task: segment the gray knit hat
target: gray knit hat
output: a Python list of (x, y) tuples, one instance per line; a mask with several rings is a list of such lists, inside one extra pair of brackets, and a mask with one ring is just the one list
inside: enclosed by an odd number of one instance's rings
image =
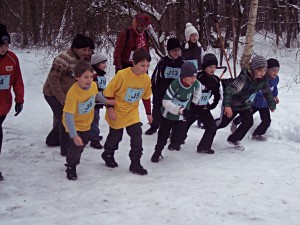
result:
[(189, 62), (185, 63), (181, 66), (181, 78), (185, 77), (189, 77), (196, 76), (197, 74), (197, 70), (194, 64)]
[(254, 57), (251, 61), (251, 69), (252, 69), (265, 68), (263, 67), (267, 68), (268, 64), (267, 65), (267, 60), (262, 56), (258, 55)]
[(107, 61), (107, 58), (105, 54), (99, 53), (95, 53), (97, 54), (92, 55), (91, 60), (91, 65), (96, 65), (102, 62)]

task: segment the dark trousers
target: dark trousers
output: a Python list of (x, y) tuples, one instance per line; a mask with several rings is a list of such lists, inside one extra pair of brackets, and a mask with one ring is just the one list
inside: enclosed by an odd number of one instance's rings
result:
[(62, 122), (63, 109), (63, 105), (53, 96), (45, 96), (44, 95), (45, 99), (51, 108), (58, 124), (59, 132), (59, 136), (61, 147), (61, 153), (67, 153), (67, 151), (69, 147), (69, 136), (65, 130), (65, 129)]
[(153, 105), (152, 114), (153, 120), (151, 124), (151, 127), (153, 127), (157, 129), (159, 128), (162, 117), (161, 113), (162, 101), (163, 100), (159, 95), (155, 94), (153, 94)]
[(204, 126), (205, 131), (197, 147), (198, 150), (210, 150), (217, 130), (217, 126), (213, 117), (210, 111), (211, 110), (198, 110), (194, 109), (196, 110), (191, 110), (187, 118), (186, 127), (186, 138), (189, 129), (192, 124), (197, 120), (202, 122)]
[[(125, 128), (127, 133), (130, 137), (130, 145), (131, 149), (129, 153), (129, 156), (131, 160), (139, 159), (141, 158), (143, 149), (142, 144), (142, 130), (141, 125), (143, 125), (139, 122), (129, 126)], [(114, 129), (110, 127), (108, 136), (104, 145), (105, 152), (108, 154), (114, 154), (115, 150), (118, 150), (119, 146), (120, 141), (121, 142), (123, 135), (123, 128), (119, 129)]]
[(77, 131), (78, 136), (81, 137), (82, 140), (84, 144), (83, 146), (76, 146), (72, 138), (69, 137), (69, 148), (67, 152), (66, 162), (68, 166), (75, 166), (80, 163), (80, 158), (85, 146), (89, 141), (89, 137), (90, 131)]
[(175, 121), (169, 120), (163, 117), (162, 116), (160, 126), (158, 132), (157, 139), (157, 143), (155, 147), (155, 151), (162, 151), (164, 148), (170, 135), (171, 130), (172, 128), (172, 132), (171, 143), (172, 143), (180, 145), (181, 144), (183, 139), (184, 139), (186, 126), (186, 121)]
[(3, 139), (3, 130), (2, 125), (6, 117), (6, 115), (2, 115), (1, 117), (0, 115), (0, 155), (1, 153)]
[(236, 131), (227, 138), (228, 141), (233, 142), (239, 141), (243, 139), (244, 138), (246, 134), (252, 126), (253, 124), (253, 117), (252, 110), (250, 109), (242, 111), (233, 111), (233, 116), (230, 118), (223, 114), (220, 119), (220, 121), (217, 128), (219, 129), (222, 128), (226, 127), (235, 117), (238, 113), (239, 114), (241, 118), (241, 122), (240, 126), (236, 129)]
[[(261, 121), (261, 122), (258, 126), (253, 133), (253, 135), (261, 135), (265, 134), (267, 130), (270, 126), (271, 122), (271, 117), (269, 108), (257, 108), (253, 106), (252, 107), (252, 113), (254, 114), (258, 111), (260, 115)], [(241, 117), (239, 116), (233, 120), (233, 122), (235, 125), (239, 125), (241, 122)]]
[(45, 141), (48, 146), (60, 146), (59, 129), (59, 124), (56, 119), (54, 115), (53, 116), (53, 127), (49, 134), (47, 135), (46, 140), (47, 141)]
[(90, 141), (100, 141), (100, 136), (99, 138), (100, 132), (99, 126), (100, 116), (100, 109), (96, 107), (95, 106), (94, 113), (94, 118), (91, 125), (90, 136)]

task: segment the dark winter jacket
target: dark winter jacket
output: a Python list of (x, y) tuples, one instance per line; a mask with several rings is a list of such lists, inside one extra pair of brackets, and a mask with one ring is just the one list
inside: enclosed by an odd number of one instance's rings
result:
[(181, 47), (182, 52), (182, 56), (185, 60), (189, 62), (191, 60), (197, 60), (198, 66), (198, 68), (196, 69), (200, 70), (201, 68), (202, 63), (202, 59), (204, 55), (204, 51), (202, 47), (198, 47), (197, 45), (197, 41), (196, 43), (193, 43), (189, 42), (189, 47), (187, 50), (185, 47), (186, 42), (183, 42), (182, 45), (182, 49)]
[(269, 86), (267, 76), (265, 76), (261, 79), (254, 79), (253, 75), (251, 70), (243, 69), (240, 74), (230, 85), (225, 88), (223, 95), (223, 107), (231, 107), (235, 111), (242, 111), (250, 109), (253, 101), (257, 92), (261, 90), (265, 98), (270, 109), (276, 109), (276, 103), (274, 99), (273, 95)]
[(180, 77), (181, 72), (180, 71), (181, 66), (185, 63), (185, 60), (181, 57), (176, 58), (178, 59), (174, 59), (169, 56), (164, 56), (158, 63), (152, 75), (151, 81), (152, 87), (152, 92), (158, 96), (162, 99), (163, 99), (165, 93), (172, 81)]
[[(264, 97), (262, 92), (260, 91), (258, 91), (252, 104), (255, 108), (268, 108), (267, 102), (266, 101)], [(277, 86), (279, 82), (279, 77), (277, 76), (273, 79), (269, 76), (267, 76), (268, 78), (269, 85), (271, 90), (274, 97), (277, 97), (278, 95), (278, 90)]]

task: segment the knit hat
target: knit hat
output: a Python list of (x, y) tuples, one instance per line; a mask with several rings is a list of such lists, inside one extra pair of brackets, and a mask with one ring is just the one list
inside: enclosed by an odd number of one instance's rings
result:
[(105, 61), (107, 61), (107, 58), (105, 54), (99, 53), (95, 53), (97, 54), (92, 55), (91, 60), (91, 65), (96, 65)]
[(81, 34), (76, 34), (74, 38), (73, 39), (72, 43), (71, 48), (86, 48), (91, 46), (91, 43), (89, 39), (85, 36)]
[(197, 70), (194, 64), (190, 62), (186, 62), (188, 63), (184, 63), (181, 67), (181, 78), (188, 77), (196, 76), (197, 74)]
[(180, 45), (180, 41), (176, 38), (170, 38), (169, 40), (168, 38), (167, 45), (167, 51), (169, 51), (176, 48), (180, 48), (181, 47)]
[(275, 68), (279, 68), (280, 66), (279, 62), (277, 62), (279, 61), (273, 58), (271, 58), (267, 60), (267, 66), (268, 64), (267, 69)]
[(205, 54), (203, 58), (202, 69), (203, 70), (205, 70), (205, 68), (211, 66), (211, 65), (215, 65), (218, 66), (218, 61), (215, 55), (211, 53), (207, 53), (209, 54)]
[(147, 26), (151, 24), (151, 20), (149, 16), (144, 14), (136, 14), (134, 18), (135, 18), (137, 24), (140, 25)]
[(1, 24), (0, 25), (0, 45), (6, 44), (10, 44), (10, 36), (5, 25)]
[[(186, 24), (185, 33), (185, 38), (186, 40), (185, 49), (189, 49), (189, 46), (188, 41), (190, 40), (190, 36), (193, 34), (195, 34), (199, 35), (199, 34), (195, 27), (189, 22)], [(197, 46), (200, 47), (202, 46), (200, 44), (197, 39)]]
[(93, 39), (89, 37), (86, 37), (87, 39), (90, 43), (90, 44), (89, 48), (93, 50), (95, 49), (95, 45)]
[(256, 69), (264, 67), (267, 68), (267, 60), (262, 56), (258, 55), (254, 57), (251, 61), (251, 69)]

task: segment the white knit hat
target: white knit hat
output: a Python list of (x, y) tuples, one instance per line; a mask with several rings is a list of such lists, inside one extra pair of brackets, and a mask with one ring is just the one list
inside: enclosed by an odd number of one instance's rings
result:
[(107, 61), (107, 59), (106, 55), (105, 55), (101, 53), (97, 53), (93, 55), (92, 54), (91, 61), (91, 65), (97, 65), (97, 64), (102, 62)]
[[(195, 27), (189, 22), (186, 24), (185, 33), (185, 38), (186, 40), (185, 49), (188, 49), (189, 47), (188, 41), (190, 40), (190, 36), (193, 34), (195, 34), (199, 35), (199, 34)], [(200, 47), (202, 46), (200, 44), (197, 39), (197, 46)]]

